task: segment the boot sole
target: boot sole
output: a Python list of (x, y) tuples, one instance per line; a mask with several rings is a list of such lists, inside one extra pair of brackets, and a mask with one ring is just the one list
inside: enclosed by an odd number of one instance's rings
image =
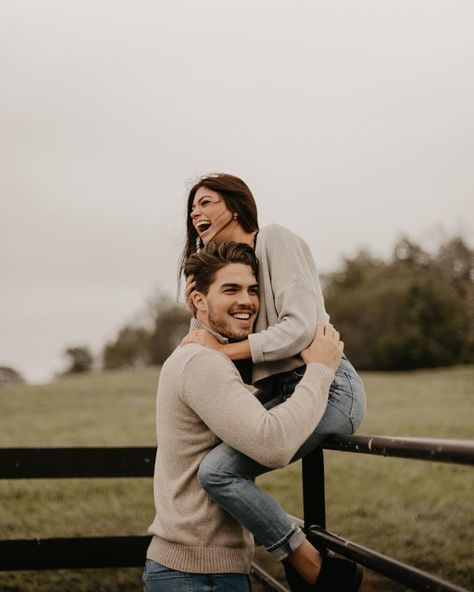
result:
[(352, 585), (348, 592), (358, 592), (362, 583), (363, 578), (363, 574), (364, 572), (362, 568), (359, 564), (357, 564), (356, 569), (356, 573), (353, 579)]

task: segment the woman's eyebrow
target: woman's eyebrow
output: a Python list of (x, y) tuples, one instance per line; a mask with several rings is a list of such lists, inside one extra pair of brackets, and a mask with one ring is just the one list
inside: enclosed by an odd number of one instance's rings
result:
[(212, 199), (213, 196), (209, 195), (203, 195), (199, 197), (196, 203), (193, 202), (191, 206), (191, 209), (196, 206), (196, 205), (201, 203), (201, 201), (205, 198)]

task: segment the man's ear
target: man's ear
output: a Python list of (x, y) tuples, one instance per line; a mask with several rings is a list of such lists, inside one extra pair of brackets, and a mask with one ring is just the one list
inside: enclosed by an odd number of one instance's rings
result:
[(193, 305), (195, 309), (196, 312), (200, 311), (201, 312), (206, 312), (208, 311), (207, 300), (206, 296), (202, 293), (197, 291), (194, 291), (191, 296)]

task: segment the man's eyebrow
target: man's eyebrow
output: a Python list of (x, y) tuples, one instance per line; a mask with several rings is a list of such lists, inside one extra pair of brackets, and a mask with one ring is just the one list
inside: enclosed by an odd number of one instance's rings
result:
[[(243, 286), (241, 284), (228, 282), (228, 283), (221, 284), (220, 289), (236, 288), (239, 289)], [(258, 283), (254, 283), (249, 286), (249, 289), (258, 289)]]

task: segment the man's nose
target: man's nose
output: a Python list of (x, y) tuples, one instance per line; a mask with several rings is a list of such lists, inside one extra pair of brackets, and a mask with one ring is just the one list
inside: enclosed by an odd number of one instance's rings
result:
[(249, 292), (245, 290), (243, 290), (239, 293), (238, 304), (242, 306), (244, 305), (251, 306), (252, 306), (253, 302), (251, 296)]

